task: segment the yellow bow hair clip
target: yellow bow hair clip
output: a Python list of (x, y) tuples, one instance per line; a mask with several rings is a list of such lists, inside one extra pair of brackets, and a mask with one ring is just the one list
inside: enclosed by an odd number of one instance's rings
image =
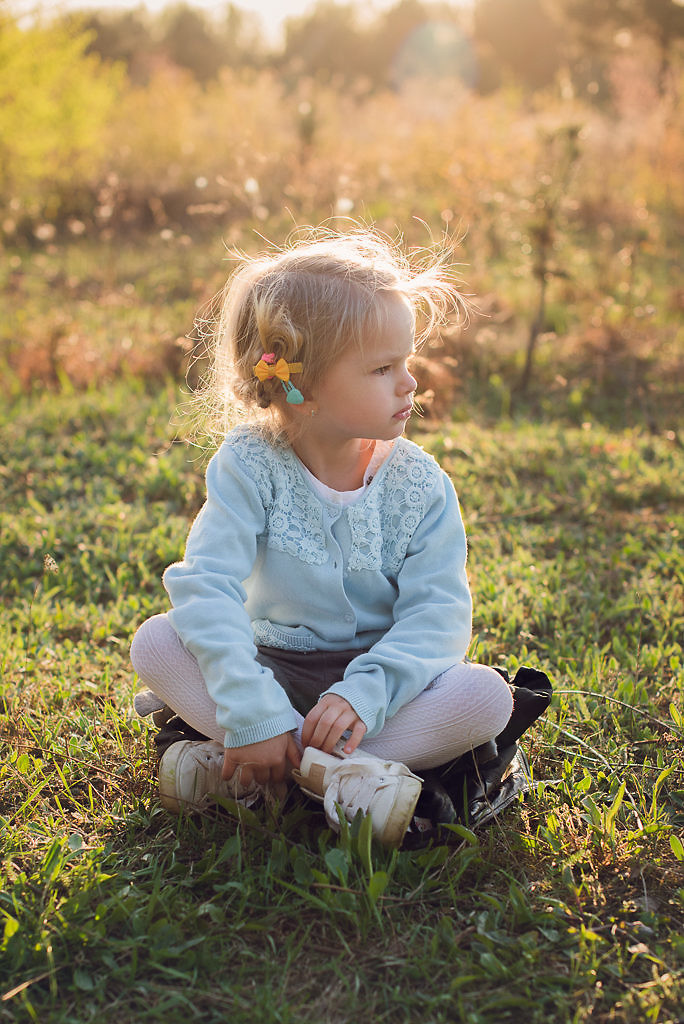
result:
[(280, 380), (287, 395), (286, 401), (291, 404), (301, 404), (304, 400), (302, 393), (290, 382), (290, 374), (302, 373), (302, 362), (289, 363), (283, 358), (276, 360), (274, 353), (264, 353), (253, 369), (254, 374), (260, 382), (275, 378)]

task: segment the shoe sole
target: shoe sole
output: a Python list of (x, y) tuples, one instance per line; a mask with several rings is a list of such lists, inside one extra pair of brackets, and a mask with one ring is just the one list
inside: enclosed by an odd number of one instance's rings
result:
[(162, 756), (159, 765), (158, 781), (160, 802), (169, 811), (178, 814), (185, 810), (200, 810), (206, 800), (206, 793), (198, 801), (182, 799), (178, 796), (177, 787), (177, 780), (186, 770), (186, 763), (189, 759), (195, 774), (195, 786), (200, 769), (196, 759), (193, 755), (192, 749), (195, 745), (194, 741), (186, 740), (172, 763), (166, 756)]
[(422, 787), (422, 783), (418, 780), (408, 779), (406, 784), (402, 786), (393, 805), (382, 833), (382, 835), (376, 834), (376, 838), (384, 845), (392, 847), (399, 847), (405, 835), (412, 820)]

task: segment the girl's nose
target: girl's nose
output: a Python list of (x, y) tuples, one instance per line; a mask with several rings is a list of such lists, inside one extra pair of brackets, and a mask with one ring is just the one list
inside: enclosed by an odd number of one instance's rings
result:
[(407, 368), (405, 369), (399, 385), (399, 389), (401, 393), (405, 393), (414, 392), (417, 387), (417, 382)]

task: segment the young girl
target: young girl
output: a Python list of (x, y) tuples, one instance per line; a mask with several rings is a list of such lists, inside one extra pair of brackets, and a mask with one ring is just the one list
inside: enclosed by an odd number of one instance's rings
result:
[[(384, 842), (398, 845), (411, 819), (422, 781), (413, 772), (440, 766), (498, 735), (513, 709), (510, 689), (494, 669), (464, 661), (471, 634), (471, 601), (466, 574), (466, 539), (454, 487), (432, 457), (402, 436), (413, 409), (416, 381), (408, 368), (416, 346), (461, 300), (440, 259), (415, 267), (391, 244), (370, 231), (319, 234), (274, 253), (244, 261), (223, 294), (208, 398), (217, 399), (227, 416), (241, 406), (244, 423), (228, 432), (207, 469), (207, 498), (190, 531), (183, 561), (168, 567), (163, 578), (172, 609), (142, 624), (130, 652), (135, 670), (157, 698), (142, 711), (166, 705), (209, 741), (179, 738), (160, 758), (160, 794), (166, 807), (200, 806), (210, 793), (250, 798), (263, 786), (279, 786), (292, 775), (306, 791), (324, 800), (329, 821), (335, 828), (339, 805), (350, 820), (359, 809), (371, 815), (374, 833)], [(425, 328), (416, 339), (416, 315), (424, 314)]]

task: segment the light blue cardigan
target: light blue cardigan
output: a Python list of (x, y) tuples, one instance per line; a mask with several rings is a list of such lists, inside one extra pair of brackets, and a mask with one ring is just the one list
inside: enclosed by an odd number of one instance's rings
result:
[(359, 650), (342, 679), (327, 690), (345, 697), (367, 726), (369, 736), (377, 735), (386, 721), (446, 669), (463, 660), (470, 640), (472, 606), (465, 569), (466, 539), (457, 498), (451, 482), (432, 457), (410, 441), (400, 438), (368, 487), (354, 503), (343, 508), (317, 496), (291, 447), (270, 441), (254, 427), (241, 427), (231, 432), (207, 466), (207, 500), (191, 528), (183, 561), (169, 566), (163, 578), (171, 600), (170, 622), (191, 653), (197, 658), (210, 695), (217, 704), (217, 724), (226, 731), (225, 746), (236, 747), (267, 739), (295, 728), (294, 711), (271, 671), (257, 664), (255, 643), (304, 652), (316, 650)]

